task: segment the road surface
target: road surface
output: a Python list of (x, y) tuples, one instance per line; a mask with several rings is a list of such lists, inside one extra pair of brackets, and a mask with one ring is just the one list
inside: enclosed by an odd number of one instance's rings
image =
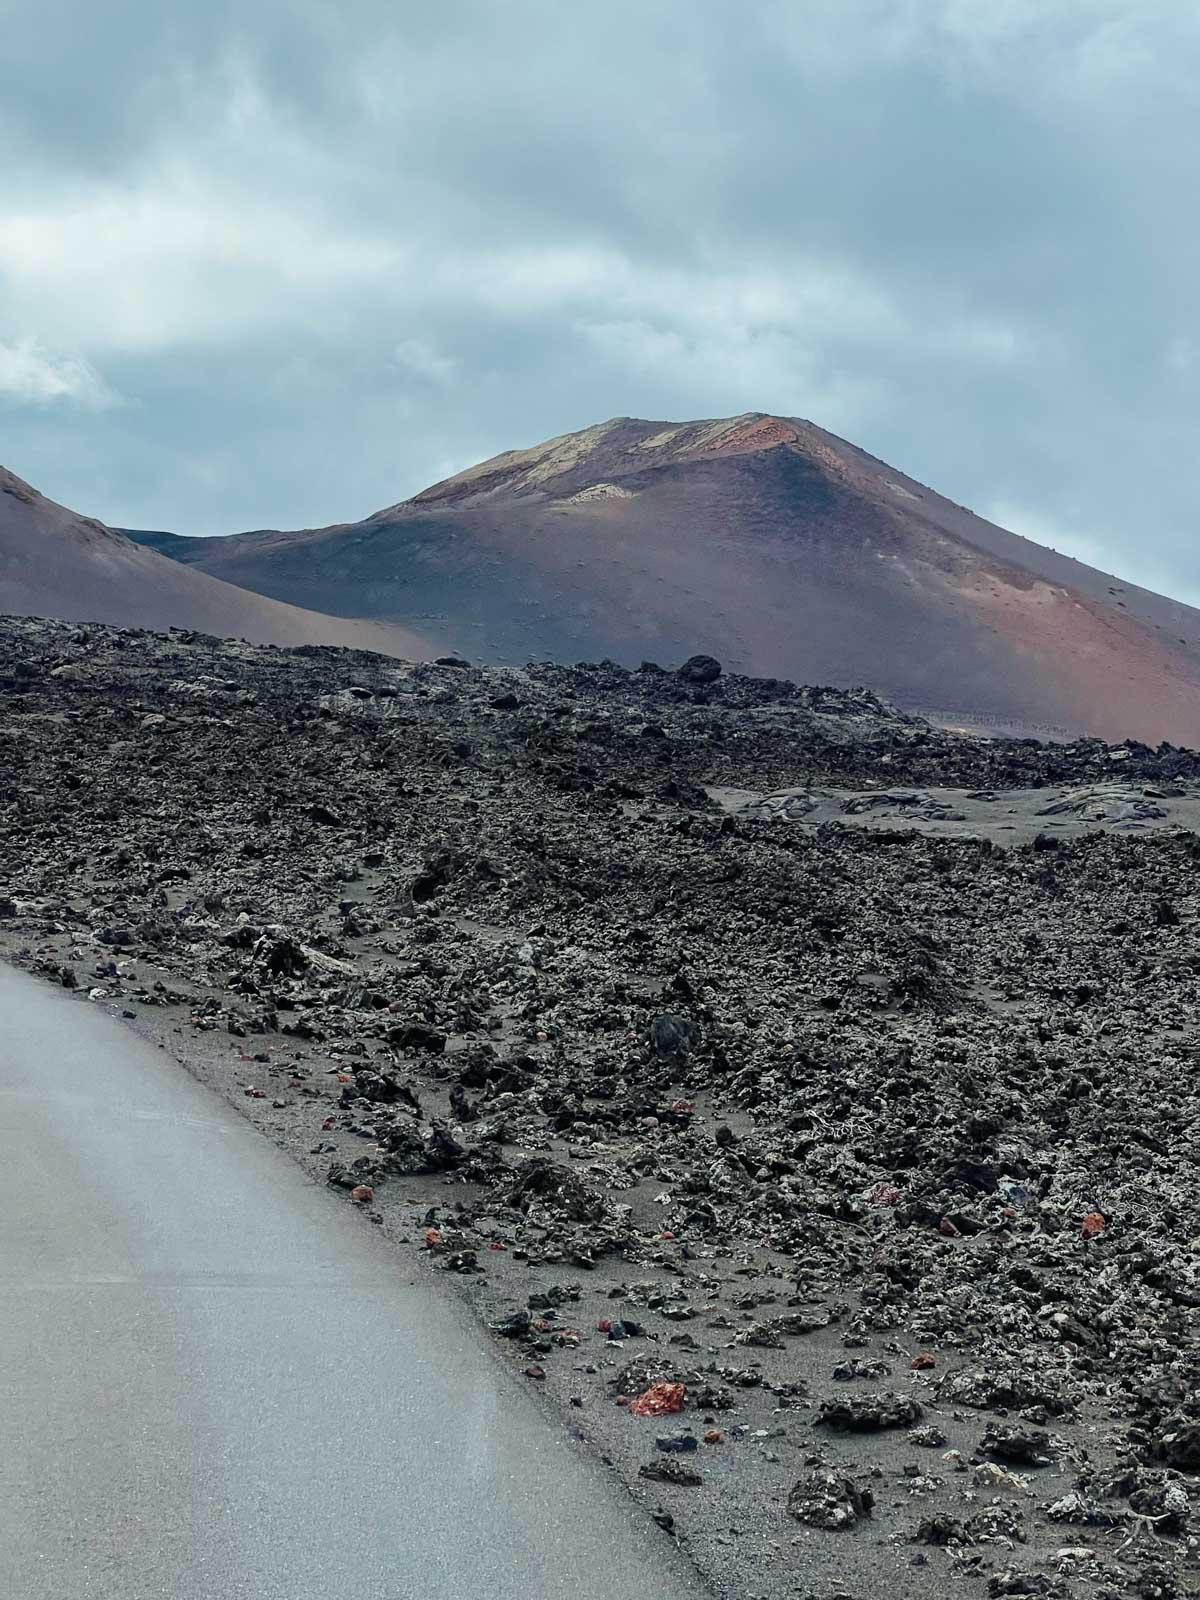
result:
[(668, 1543), (605, 1474), (545, 1421), (530, 1398), (485, 1348), (468, 1315), (350, 1211), (168, 1057), (96, 1009), (0, 965), (0, 1595), (17, 1600), (490, 1600), (698, 1599), (702, 1592)]

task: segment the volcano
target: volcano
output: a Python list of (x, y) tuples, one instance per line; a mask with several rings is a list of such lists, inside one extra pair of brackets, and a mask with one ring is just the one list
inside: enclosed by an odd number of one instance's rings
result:
[(998, 527), (809, 421), (756, 413), (729, 419), (676, 423), (619, 418), (485, 461), (362, 521), (302, 532), (263, 531), (207, 540), (139, 533), (138, 540), (200, 572), (297, 606), (396, 623), (484, 661), (612, 659), (629, 665), (710, 652), (738, 671), (838, 686), (868, 685), (901, 706), (948, 724), (995, 731), (1200, 744), (1200, 612), (1107, 575)]

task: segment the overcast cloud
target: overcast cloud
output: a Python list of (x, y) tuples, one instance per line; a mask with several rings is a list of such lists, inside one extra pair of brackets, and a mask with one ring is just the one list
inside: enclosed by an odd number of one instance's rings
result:
[(317, 524), (364, 515), (486, 455), (618, 414), (680, 419), (762, 409), (810, 417), (1017, 530), (1192, 599), (1199, 599), (1200, 220), (1193, 201), (1200, 142), (1200, 17), (1180, 0), (767, 0), (753, 6), (622, 0), (587, 8), (555, 0), (193, 0), (9, 0), (0, 46), (0, 460), (53, 496), (114, 523), (203, 532)]

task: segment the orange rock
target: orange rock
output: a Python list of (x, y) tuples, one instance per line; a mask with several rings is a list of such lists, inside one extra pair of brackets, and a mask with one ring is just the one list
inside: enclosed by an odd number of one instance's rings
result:
[(648, 1416), (656, 1417), (679, 1413), (683, 1410), (686, 1402), (686, 1387), (682, 1383), (662, 1382), (653, 1385), (635, 1399), (630, 1407), (631, 1414), (641, 1417)]

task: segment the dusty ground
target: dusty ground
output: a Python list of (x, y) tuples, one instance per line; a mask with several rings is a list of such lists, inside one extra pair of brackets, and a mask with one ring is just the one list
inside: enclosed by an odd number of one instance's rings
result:
[[(913, 832), (965, 841), (986, 840), (994, 846), (1031, 845), (1036, 839), (1075, 840), (1096, 832), (1140, 834), (1184, 829), (1194, 834), (1200, 826), (1200, 789), (1195, 784), (1128, 782), (1117, 776), (1108, 781), (1023, 788), (967, 789), (935, 786), (875, 785), (851, 789), (814, 784), (764, 793), (714, 785), (709, 792), (723, 809), (741, 819), (791, 823), (813, 828), (832, 823), (873, 830)], [(1121, 772), (1120, 751), (1109, 753), (1114, 773)]]
[[(564, 1422), (592, 1440), (725, 1596), (925, 1594), (1172, 1596), (1195, 1593), (1200, 1570), (1190, 1521), (1199, 1470), (1196, 1066), (1199, 759), (1183, 751), (959, 739), (857, 694), (605, 667), (487, 672), (324, 650), (290, 651), (10, 619), (0, 623), (0, 952), (124, 1014), (239, 1104), (259, 1126), (465, 1295)], [(631, 1414), (646, 1391), (684, 1409), (659, 1417)]]

